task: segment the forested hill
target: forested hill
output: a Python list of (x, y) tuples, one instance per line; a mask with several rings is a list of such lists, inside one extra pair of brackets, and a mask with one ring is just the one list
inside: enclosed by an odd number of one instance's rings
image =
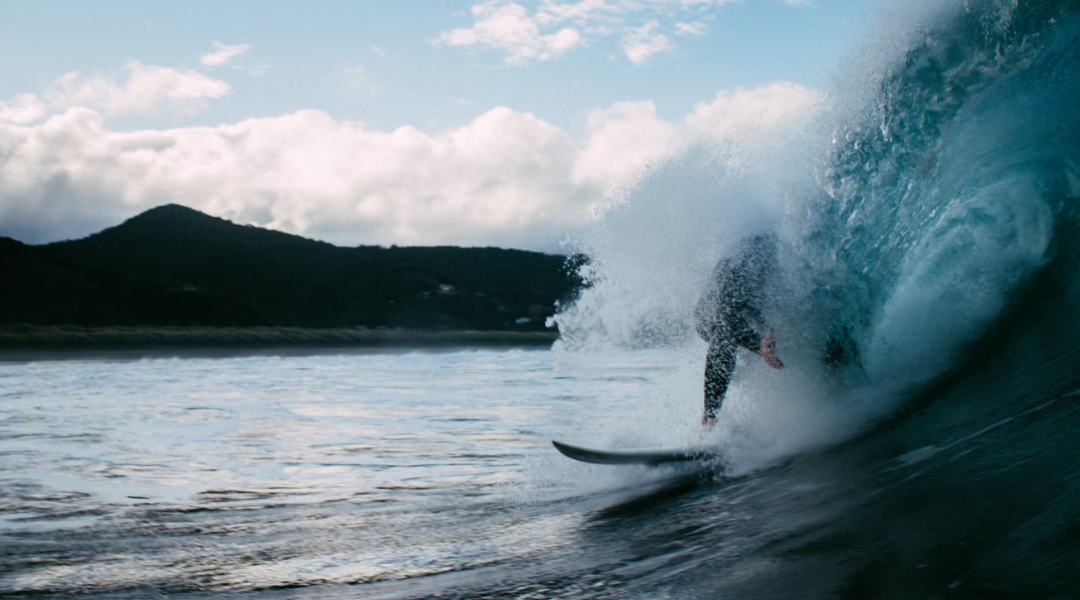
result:
[(225, 326), (270, 325), (304, 327), (379, 327), (530, 330), (543, 329), (545, 318), (553, 314), (555, 300), (566, 300), (577, 284), (564, 256), (494, 248), (426, 247), (340, 247), (280, 232), (236, 224), (176, 205), (165, 205), (83, 239), (32, 247), (7, 238), (0, 239), (0, 274), (10, 285), (0, 292), (0, 323), (99, 325), (196, 325)]

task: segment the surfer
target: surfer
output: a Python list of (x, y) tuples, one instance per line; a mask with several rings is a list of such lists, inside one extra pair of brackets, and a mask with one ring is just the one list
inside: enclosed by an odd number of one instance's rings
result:
[(736, 354), (740, 346), (758, 354), (771, 368), (780, 369), (784, 366), (775, 353), (775, 340), (763, 318), (764, 286), (776, 269), (776, 238), (770, 235), (757, 235), (741, 242), (735, 256), (721, 260), (716, 266), (710, 286), (696, 307), (695, 314), (698, 334), (709, 343), (704, 378), (704, 411), (702, 424), (710, 428), (714, 425), (736, 365)]

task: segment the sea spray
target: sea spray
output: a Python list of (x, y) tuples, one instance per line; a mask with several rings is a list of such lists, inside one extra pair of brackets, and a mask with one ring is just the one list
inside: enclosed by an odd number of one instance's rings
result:
[[(743, 137), (740, 144), (697, 143), (657, 166), (574, 245), (590, 258), (581, 275), (591, 286), (555, 318), (565, 339), (561, 352), (616, 346), (678, 348), (689, 366), (675, 393), (657, 401), (671, 413), (674, 406), (699, 406), (704, 345), (694, 334), (691, 314), (715, 263), (745, 237), (766, 229), (780, 232), (783, 293), (777, 293), (767, 308), (787, 370), (773, 372), (744, 355), (714, 435), (737, 464), (751, 465), (841, 439), (895, 410), (927, 383), (965, 362), (968, 349), (1016, 303), (1027, 282), (1054, 260), (1054, 235), (1071, 212), (1080, 179), (1080, 115), (1077, 111), (1080, 22), (1077, 3), (984, 1), (909, 4), (883, 11), (874, 34), (831, 89), (823, 110), (811, 112), (783, 136)], [(840, 368), (821, 366), (831, 349), (841, 349)]]

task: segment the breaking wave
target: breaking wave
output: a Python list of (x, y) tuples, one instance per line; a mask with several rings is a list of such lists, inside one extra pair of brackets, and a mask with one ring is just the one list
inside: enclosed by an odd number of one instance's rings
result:
[[(1067, 320), (1045, 325), (1060, 333), (1075, 329), (1078, 249), (1074, 243), (1080, 182), (1080, 69), (1080, 7), (1074, 1), (1017, 2), (984, 0), (904, 6), (882, 14), (860, 56), (849, 61), (821, 109), (781, 138), (745, 136), (720, 145), (698, 146), (657, 167), (575, 245), (587, 258), (581, 272), (590, 287), (556, 317), (564, 338), (563, 351), (583, 350), (601, 345), (685, 347), (687, 362), (703, 361), (704, 345), (694, 334), (691, 314), (715, 263), (744, 238), (767, 229), (781, 233), (782, 290), (768, 308), (781, 355), (791, 368), (779, 376), (745, 358), (725, 407), (728, 423), (721, 435), (732, 452), (774, 457), (845, 437), (909, 405), (929, 387), (990, 354), (1007, 352), (1022, 321), (1052, 309)], [(820, 358), (831, 341), (846, 345), (847, 366), (825, 368)], [(1046, 344), (1068, 344), (1069, 337), (1045, 332)], [(694, 387), (687, 383), (672, 402), (685, 402)]]

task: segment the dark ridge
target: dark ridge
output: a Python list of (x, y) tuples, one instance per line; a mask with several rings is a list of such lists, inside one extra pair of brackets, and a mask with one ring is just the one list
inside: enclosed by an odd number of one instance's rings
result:
[(198, 323), (210, 326), (248, 326), (261, 324), (253, 307), (218, 293), (187, 294), (170, 286), (144, 281), (134, 281), (114, 271), (97, 268), (87, 268), (64, 256), (8, 238), (0, 238), (0, 278), (5, 282), (0, 291), (0, 324), (22, 323), (44, 325), (74, 324), (88, 326), (123, 325), (144, 325), (159, 326), (180, 323)]
[(0, 238), (0, 274), (13, 283), (0, 292), (0, 323), (95, 325), (155, 325), (335, 327), (395, 327), (446, 330), (542, 330), (557, 300), (566, 300), (576, 288), (576, 279), (564, 256), (494, 248), (426, 247), (342, 247), (276, 231), (240, 225), (177, 205), (164, 205), (86, 238), (33, 247), (8, 238)]

